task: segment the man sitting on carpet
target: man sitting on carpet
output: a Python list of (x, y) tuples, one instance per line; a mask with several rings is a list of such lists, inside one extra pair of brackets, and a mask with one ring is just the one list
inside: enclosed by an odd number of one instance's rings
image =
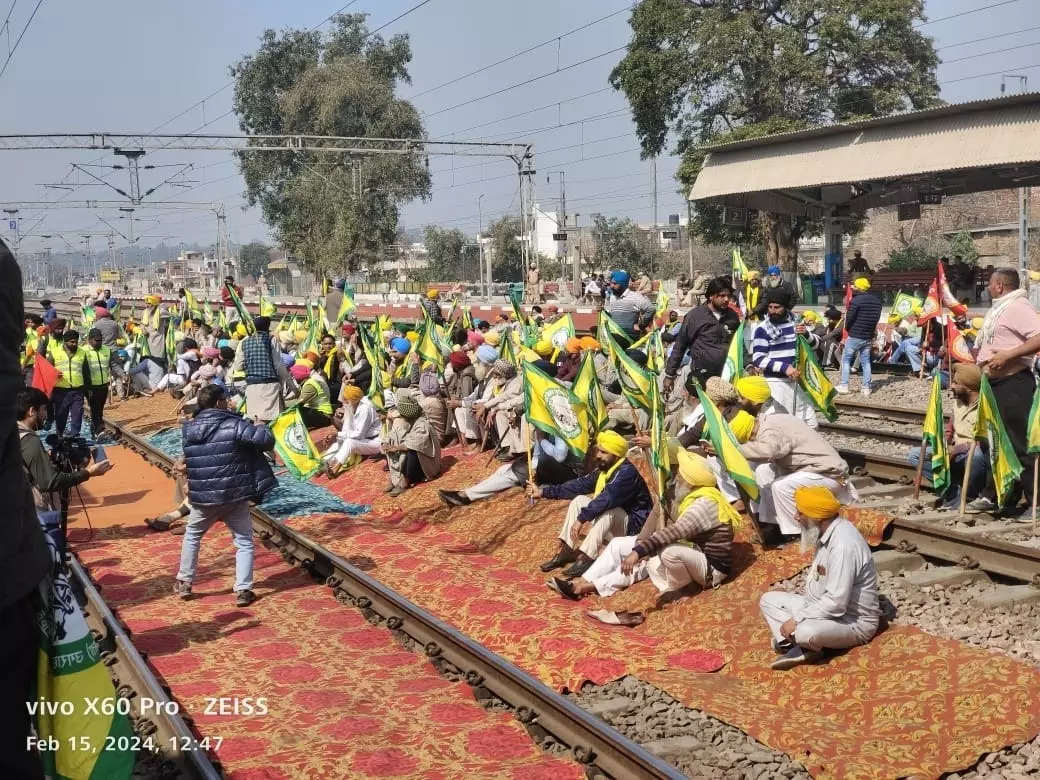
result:
[[(778, 525), (780, 534), (791, 535), (800, 533), (802, 527), (796, 522), (795, 490), (802, 486), (822, 486), (835, 492), (844, 501), (854, 500), (856, 496), (852, 484), (848, 480), (848, 464), (825, 438), (800, 419), (787, 414), (767, 414), (755, 419), (749, 438), (741, 447), (744, 456), (756, 466), (755, 474), (761, 493), (758, 512), (760, 523)], [(739, 439), (741, 434), (734, 430)]]
[[(532, 461), (535, 473), (534, 483), (558, 485), (574, 479), (580, 475), (583, 464), (572, 455), (564, 440), (555, 436), (550, 437), (536, 428), (532, 428)], [(514, 487), (523, 487), (530, 480), (527, 457), (519, 457), (503, 465), (489, 477), (472, 487), (459, 491), (439, 490), (438, 495), (448, 506), (462, 506), (485, 499)], [(556, 367), (546, 361), (536, 361), (535, 365), (553, 377)]]
[(334, 443), (323, 455), (327, 475), (331, 478), (339, 475), (352, 456), (376, 455), (382, 452), (380, 437), (382, 432), (382, 424), (376, 408), (357, 386), (347, 385), (342, 388), (342, 424)]
[(878, 631), (880, 617), (877, 575), (869, 546), (854, 525), (841, 515), (841, 503), (830, 490), (822, 486), (802, 487), (795, 490), (796, 519), (802, 530), (802, 550), (815, 549), (815, 557), (806, 574), (804, 595), (775, 591), (764, 593), (760, 599), (760, 608), (772, 634), (772, 647), (781, 657), (770, 666), (775, 670), (786, 670), (798, 665), (820, 661), (826, 649), (844, 649), (868, 643)]
[[(540, 567), (544, 573), (573, 563), (563, 574), (567, 577), (578, 577), (585, 573), (608, 542), (616, 536), (625, 535), (634, 536), (642, 529), (653, 506), (653, 499), (644, 479), (637, 469), (626, 457), (629, 447), (628, 442), (615, 431), (603, 431), (596, 437), (595, 462), (596, 468), (592, 473), (558, 485), (538, 485), (528, 482), (527, 495), (532, 498), (571, 499), (560, 535), (560, 545), (556, 555)], [(576, 532), (586, 521), (593, 524), (578, 550), (574, 549)]]
[(658, 506), (637, 536), (615, 537), (581, 578), (573, 582), (554, 577), (547, 584), (566, 598), (577, 599), (592, 592), (605, 598), (648, 577), (661, 593), (680, 590), (695, 582), (700, 588), (717, 587), (731, 574), (734, 528), (741, 518), (718, 490), (715, 477), (706, 459), (683, 449), (677, 449), (678, 475), (671, 516), (678, 518), (670, 525), (658, 527), (662, 514)]
[(440, 444), (430, 423), (423, 415), (421, 405), (410, 395), (400, 394), (397, 398), (397, 412), (400, 418), (392, 427), (381, 449), (387, 455), (391, 484), (387, 491), (391, 497), (399, 496), (412, 486), (436, 477), (441, 473), (441, 453)]

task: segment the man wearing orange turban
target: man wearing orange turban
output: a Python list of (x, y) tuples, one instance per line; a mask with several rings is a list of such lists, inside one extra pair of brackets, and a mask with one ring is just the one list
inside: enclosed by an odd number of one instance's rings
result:
[(803, 544), (815, 546), (815, 558), (807, 571), (803, 594), (775, 591), (765, 593), (760, 599), (760, 610), (771, 631), (773, 650), (782, 656), (770, 666), (775, 670), (784, 670), (821, 660), (828, 649), (845, 649), (868, 643), (877, 632), (880, 616), (877, 575), (870, 548), (854, 525), (841, 515), (841, 504), (832, 491), (824, 486), (801, 486), (794, 491), (797, 521), (803, 530)]

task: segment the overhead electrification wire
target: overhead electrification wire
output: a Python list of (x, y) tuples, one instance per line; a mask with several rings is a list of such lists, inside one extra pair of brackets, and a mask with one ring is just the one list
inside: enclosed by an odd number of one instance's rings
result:
[(1040, 26), (1035, 26), (983, 37), (956, 43), (943, 45), (936, 50), (940, 51), (972, 44), (1002, 38), (1033, 31), (1040, 30)]
[(1025, 48), (1040, 46), (1040, 42), (1034, 42), (997, 50), (993, 50), (942, 61), (944, 65), (978, 58), (1007, 52)]
[(559, 68), (552, 72), (543, 74), (492, 92), (425, 115), (427, 119), (486, 99), (541, 80), (578, 67), (618, 52), (626, 50), (628, 46), (622, 46), (601, 53), (575, 63)]
[(998, 7), (1007, 5), (1018, 2), (1020, 0), (1001, 0), (1001, 2), (993, 3), (989, 5), (952, 14), (947, 16), (929, 20), (913, 25), (914, 29), (940, 22), (965, 16)]
[(0, 71), (0, 78), (2, 78), (6, 70), (19, 46), (29, 27), (33, 21), (39, 9), (42, 4), (43, 0), (38, 0), (29, 18), (18, 37), (14, 45), (10, 51)]
[(614, 12), (567, 31), (521, 51), (515, 53), (497, 61), (410, 96), (406, 100), (413, 100), (459, 82), (535, 51), (540, 48), (563, 39), (630, 10), (632, 6), (627, 6)]

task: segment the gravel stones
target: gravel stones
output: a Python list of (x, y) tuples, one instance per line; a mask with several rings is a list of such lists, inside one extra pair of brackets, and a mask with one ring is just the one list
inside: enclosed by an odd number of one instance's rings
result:
[(626, 736), (691, 777), (702, 778), (749, 778), (755, 780), (769, 778), (810, 778), (805, 769), (785, 753), (772, 750), (738, 729), (695, 709), (686, 707), (658, 688), (634, 677), (628, 676), (601, 686), (587, 685), (569, 696), (575, 703), (597, 716)]

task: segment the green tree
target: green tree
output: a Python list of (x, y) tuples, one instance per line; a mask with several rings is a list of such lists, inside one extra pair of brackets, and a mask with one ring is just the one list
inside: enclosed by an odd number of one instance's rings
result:
[[(258, 51), (241, 59), (231, 70), (235, 80), (234, 108), (242, 131), (251, 134), (297, 134), (381, 138), (425, 138), (422, 120), (412, 104), (394, 96), (399, 83), (411, 83), (407, 68), (412, 56), (407, 35), (396, 35), (388, 41), (367, 31), (364, 14), (336, 15), (328, 33), (296, 30), (265, 31)], [(288, 152), (241, 152), (239, 158), (249, 204), (260, 206), (267, 222), (273, 227), (281, 244), (306, 264), (331, 276), (375, 262), (381, 255), (379, 249), (394, 242), (401, 204), (430, 195), (430, 177), (421, 148), (410, 154), (381, 154), (355, 157), (340, 153)]]
[(270, 247), (260, 242), (252, 242), (241, 247), (239, 251), (239, 267), (241, 274), (250, 275), (255, 278), (264, 273), (269, 262)]
[(632, 275), (650, 270), (652, 261), (650, 240), (630, 218), (606, 218), (600, 215), (593, 215), (593, 231), (596, 239), (597, 253), (596, 266), (606, 269), (625, 269)]
[[(643, 0), (634, 8), (630, 21), (633, 33), (626, 55), (610, 75), (610, 84), (627, 95), (633, 114), (645, 159), (665, 153), (671, 135), (676, 139), (675, 152), (683, 157), (677, 176), (683, 194), (689, 192), (702, 166), (704, 144), (725, 142), (937, 105), (938, 85), (934, 72), (938, 63), (932, 40), (913, 28), (923, 17), (923, 0)], [(778, 263), (790, 271), (796, 267), (798, 238), (817, 227), (802, 219), (763, 212), (755, 223), (739, 230), (722, 225), (722, 207), (703, 203), (697, 209), (692, 228), (707, 243), (765, 244), (767, 264)]]
[(951, 259), (958, 257), (969, 265), (973, 264), (978, 260), (979, 254), (978, 250), (971, 233), (966, 230), (960, 230), (950, 241), (950, 250), (949, 254)]
[(445, 229), (434, 226), (428, 226), (424, 229), (423, 240), (430, 259), (431, 279), (439, 281), (470, 281), (478, 275), (479, 248), (474, 244), (470, 243), (466, 235), (458, 229)]
[(490, 249), (492, 260), (492, 282), (518, 282), (523, 278), (523, 260), (522, 249), (518, 237), (521, 233), (520, 219), (514, 215), (506, 215), (490, 224), (486, 234), (491, 238)]

